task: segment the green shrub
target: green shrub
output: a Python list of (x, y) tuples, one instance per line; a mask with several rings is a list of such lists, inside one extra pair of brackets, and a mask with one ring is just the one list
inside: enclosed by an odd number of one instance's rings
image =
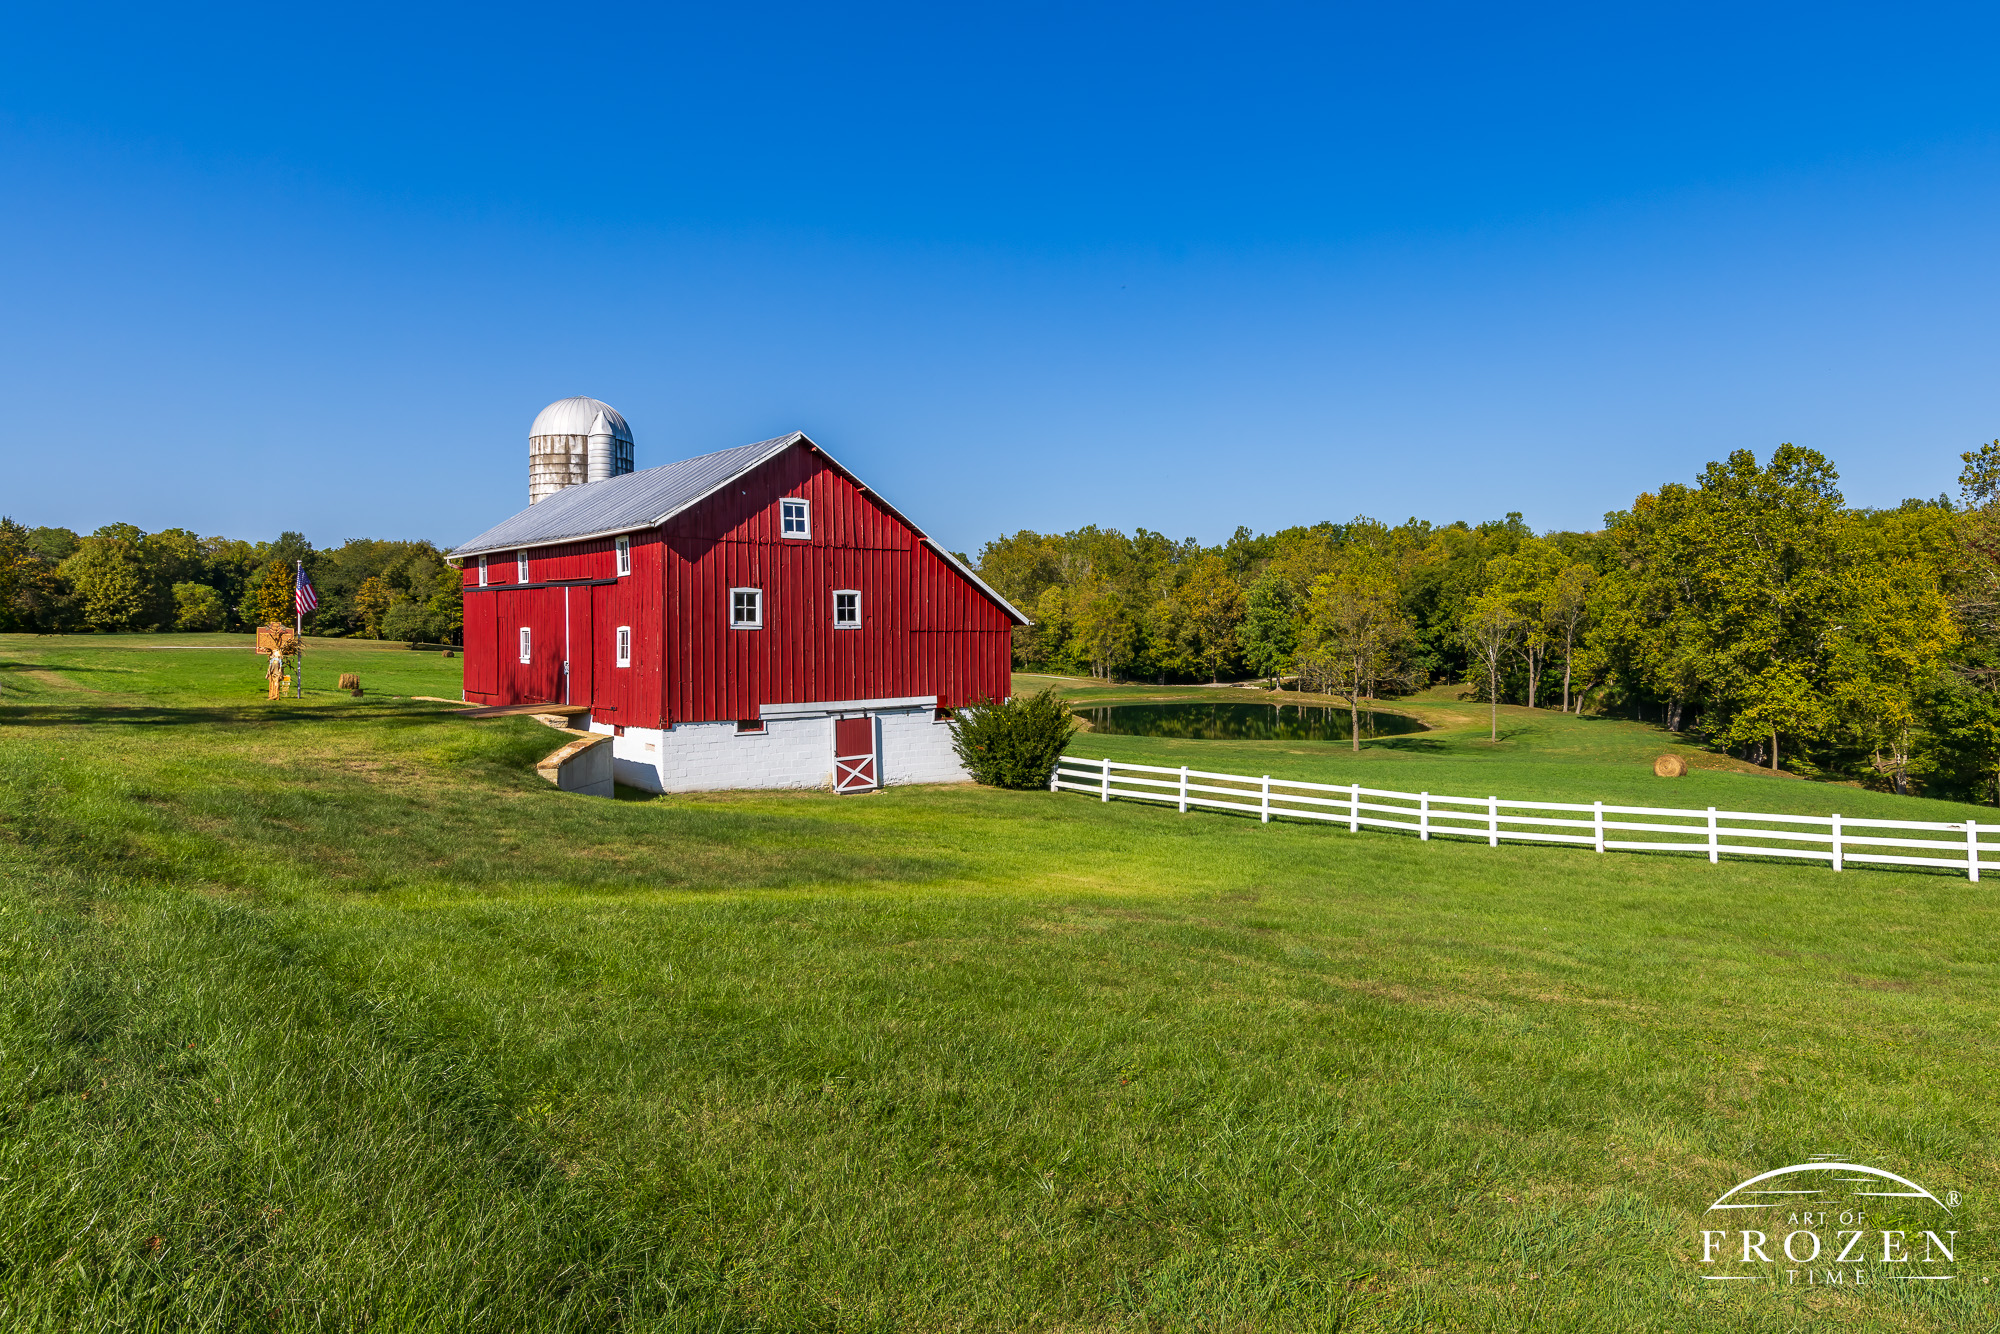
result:
[(955, 751), (977, 782), (1003, 788), (1030, 789), (1046, 787), (1056, 764), (1076, 728), (1071, 712), (1052, 686), (1029, 698), (975, 705), (960, 711), (952, 726)]
[(226, 608), (221, 594), (211, 586), (190, 582), (175, 583), (172, 588), (176, 609), (175, 628), (184, 631), (212, 631), (222, 627), (226, 616)]
[(381, 623), (381, 634), (387, 640), (403, 640), (413, 648), (424, 642), (437, 642), (439, 636), (434, 617), (425, 603), (400, 595), (390, 605)]

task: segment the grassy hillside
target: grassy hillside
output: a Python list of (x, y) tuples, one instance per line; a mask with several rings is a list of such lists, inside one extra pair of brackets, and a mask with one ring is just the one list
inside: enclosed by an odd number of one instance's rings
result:
[[(967, 787), (605, 801), (556, 793), (530, 769), (556, 738), (525, 718), (474, 724), (396, 695), (456, 695), (449, 661), (353, 643), (328, 644), (313, 669), (360, 671), (371, 692), (266, 704), (252, 655), (151, 637), (0, 642), (0, 1329), (1250, 1330), (1994, 1329), (1993, 1107), (2000, 913), (1963, 879), (1444, 843)], [(1370, 749), (1089, 737), (1088, 752), (1268, 772), (1507, 795), (1644, 793), (1772, 810), (1937, 810), (1937, 804), (1721, 771), (1664, 783), (1642, 768), (1662, 739), (1634, 725), (1512, 715), (1500, 749), (1448, 727)], [(1832, 1291), (1701, 1284), (1693, 1260), (1706, 1203), (1749, 1174), (1832, 1151), (1961, 1192), (1961, 1281)]]
[[(1384, 704), (1384, 710), (1415, 716), (1428, 725), (1425, 732), (1367, 739), (1358, 755), (1345, 743), (1183, 740), (1080, 733), (1070, 751), (1090, 757), (1300, 779), (1453, 795), (1676, 807), (1952, 821), (1972, 818), (2000, 825), (2000, 810), (1868, 791), (1852, 783), (1812, 783), (1783, 772), (1776, 774), (1687, 743), (1652, 725), (1513, 706), (1499, 708), (1499, 741), (1489, 740), (1489, 706), (1457, 700), (1455, 686)], [(1301, 700), (1344, 709), (1344, 699), (1230, 687), (1098, 686), (1078, 679), (1022, 675), (1016, 688), (1033, 690), (1052, 683), (1079, 709), (1108, 704), (1193, 700), (1290, 704)], [(1655, 757), (1670, 752), (1685, 757), (1693, 771), (1681, 779), (1658, 779), (1651, 770)]]

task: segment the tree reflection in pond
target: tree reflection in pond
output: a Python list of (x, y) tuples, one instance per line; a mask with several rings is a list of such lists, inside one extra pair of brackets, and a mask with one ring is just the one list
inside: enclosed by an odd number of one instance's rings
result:
[[(1098, 733), (1190, 739), (1344, 741), (1351, 739), (1349, 711), (1321, 706), (1228, 702), (1189, 702), (1160, 704), (1137, 704), (1074, 709)], [(1363, 738), (1418, 732), (1424, 729), (1415, 718), (1391, 713), (1365, 711), (1360, 715)]]

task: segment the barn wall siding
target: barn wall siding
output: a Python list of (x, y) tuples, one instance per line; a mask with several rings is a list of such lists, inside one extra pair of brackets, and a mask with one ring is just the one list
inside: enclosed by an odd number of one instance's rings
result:
[[(670, 723), (750, 718), (765, 704), (936, 694), (946, 707), (1007, 696), (1010, 655), (1008, 615), (930, 550), (909, 527), (811, 448), (800, 444), (669, 522), (664, 550), (670, 659), (666, 717)], [(742, 630), (730, 626), (730, 593), (735, 587), (758, 587), (764, 594), (763, 629)], [(811, 536), (804, 540), (781, 537), (779, 500), (789, 496), (810, 502)], [(862, 626), (856, 630), (834, 628), (832, 594), (845, 588), (861, 592)]]
[[(484, 704), (559, 702), (590, 703), (595, 718), (657, 726), (661, 718), (663, 651), (657, 628), (661, 621), (660, 543), (658, 533), (639, 533), (631, 537), (632, 573), (618, 578), (611, 538), (530, 551), (529, 584), (566, 580), (616, 580), (595, 586), (520, 588), (513, 552), (489, 559), (489, 586), (479, 589), (475, 567), (464, 570), (466, 617), (466, 698)], [(622, 625), (632, 628), (632, 664), (624, 669), (616, 665), (616, 628)], [(535, 663), (525, 667), (518, 663), (518, 629), (524, 624), (532, 628)], [(561, 699), (561, 666), (566, 651), (570, 665), (569, 701)]]
[[(597, 586), (520, 587), (512, 551), (489, 556), (489, 587), (478, 589), (475, 565), (466, 566), (465, 694), (485, 705), (562, 701), (564, 652), (568, 652), (570, 702), (591, 703), (593, 726), (641, 728), (667, 735), (679, 723), (728, 723), (758, 716), (761, 705), (935, 695), (946, 708), (1006, 697), (1010, 690), (1011, 617), (920, 539), (916, 532), (811, 446), (801, 443), (739, 478), (656, 530), (631, 534), (632, 572), (616, 577), (614, 541), (606, 538), (529, 550), (528, 584), (613, 579)], [(904, 770), (884, 743), (884, 778), (919, 782), (959, 776), (955, 759), (938, 760), (932, 733), (912, 734), (913, 755), (926, 756)], [(738, 631), (729, 625), (729, 594), (736, 587), (758, 587), (764, 594), (763, 629)], [(802, 540), (781, 537), (779, 499), (799, 497), (810, 502), (811, 536)], [(833, 591), (861, 592), (862, 627), (834, 629)], [(632, 664), (616, 667), (616, 629), (632, 628)], [(519, 664), (515, 648), (523, 624), (534, 633), (534, 662)], [(639, 760), (621, 743), (621, 772)]]

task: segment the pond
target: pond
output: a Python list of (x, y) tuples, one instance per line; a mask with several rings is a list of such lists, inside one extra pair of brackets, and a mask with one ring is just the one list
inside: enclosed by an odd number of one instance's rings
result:
[[(1096, 733), (1192, 739), (1346, 741), (1351, 738), (1349, 710), (1339, 708), (1234, 701), (1120, 705), (1077, 708), (1073, 711), (1089, 722)], [(1360, 715), (1363, 738), (1420, 732), (1424, 726), (1414, 718), (1391, 713), (1365, 711)]]

